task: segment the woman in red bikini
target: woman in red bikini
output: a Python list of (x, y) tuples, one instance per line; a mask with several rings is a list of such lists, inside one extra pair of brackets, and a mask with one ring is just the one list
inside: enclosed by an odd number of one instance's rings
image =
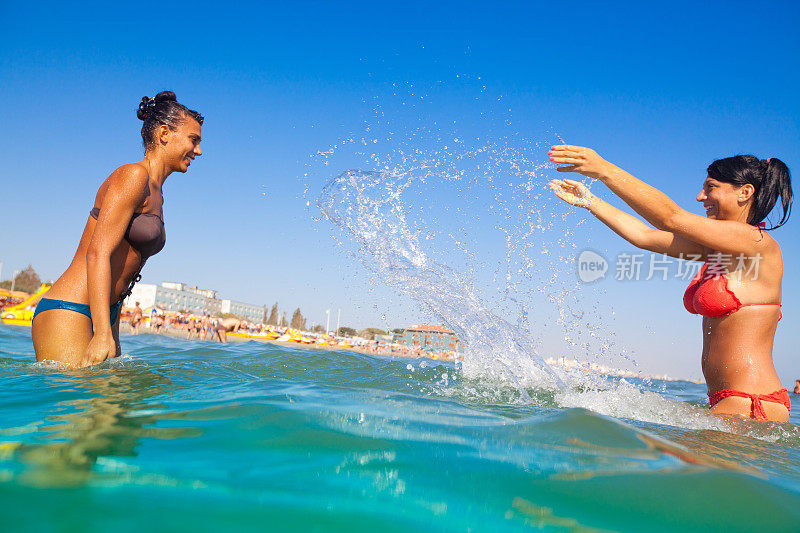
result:
[(141, 132), (145, 150), (144, 160), (119, 167), (103, 182), (99, 189), (72, 262), (37, 306), (32, 325), (32, 335), (37, 360), (56, 361), (71, 367), (90, 366), (119, 355), (119, 313), (122, 302), (137, 280), (147, 258), (159, 252), (165, 244), (162, 186), (172, 172), (186, 172), (193, 159), (202, 154), (200, 148), (202, 116), (178, 103), (173, 92), (164, 91), (152, 98), (144, 96), (137, 112), (138, 118), (144, 121)]
[[(585, 208), (624, 239), (641, 249), (683, 258), (690, 257), (705, 261), (702, 269), (689, 286), (684, 297), (684, 305), (690, 313), (703, 315), (703, 341), (702, 368), (707, 383), (712, 413), (719, 415), (742, 415), (759, 420), (788, 421), (790, 408), (789, 397), (774, 368), (772, 353), (775, 331), (781, 316), (780, 304), (783, 263), (779, 245), (766, 231), (784, 225), (790, 215), (792, 199), (790, 173), (785, 164), (776, 158), (762, 160), (750, 155), (730, 157), (712, 162), (697, 200), (707, 209), (705, 218), (683, 210), (666, 195), (603, 159), (593, 150), (579, 146), (554, 145), (549, 153), (552, 162), (567, 165), (557, 168), (561, 172), (576, 172), (602, 182), (656, 229), (601, 200), (582, 183), (567, 179), (551, 181), (550, 187), (558, 197), (572, 205)], [(782, 216), (777, 224), (768, 229), (762, 222), (781, 198)]]

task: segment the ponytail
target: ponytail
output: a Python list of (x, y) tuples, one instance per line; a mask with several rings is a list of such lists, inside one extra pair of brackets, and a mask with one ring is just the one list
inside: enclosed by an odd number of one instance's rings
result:
[(776, 158), (771, 158), (762, 162), (765, 168), (763, 178), (756, 192), (751, 210), (750, 223), (757, 224), (764, 220), (774, 207), (780, 196), (782, 211), (782, 215), (778, 223), (767, 229), (775, 229), (785, 224), (790, 216), (793, 199), (793, 194), (791, 186), (791, 178), (789, 169), (782, 161)]

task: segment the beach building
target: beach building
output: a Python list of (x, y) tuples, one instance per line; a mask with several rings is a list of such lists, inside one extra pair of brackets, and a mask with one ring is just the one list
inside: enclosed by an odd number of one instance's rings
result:
[(408, 328), (404, 329), (402, 333), (395, 333), (393, 342), (405, 346), (430, 350), (449, 351), (461, 351), (461, 346), (459, 341), (454, 332), (442, 326), (430, 325), (413, 325)]
[(131, 294), (124, 302), (124, 306), (133, 307), (138, 300), (142, 308), (160, 307), (168, 311), (183, 311), (198, 314), (218, 315), (222, 313), (231, 313), (252, 322), (260, 322), (264, 320), (265, 307), (226, 299), (218, 299), (216, 291), (196, 288), (182, 283), (170, 282), (165, 282), (160, 285), (140, 283), (135, 285)]
[(171, 283), (165, 282), (160, 285), (139, 283), (135, 285), (131, 294), (122, 304), (127, 307), (133, 307), (138, 300), (142, 308), (160, 307), (168, 311), (186, 311), (198, 314), (208, 313), (210, 315), (215, 315), (221, 312), (221, 301), (216, 298), (216, 291), (210, 290), (202, 290), (195, 287), (190, 287), (182, 283)]
[(265, 314), (266, 310), (265, 306), (261, 306), (224, 299), (220, 301), (220, 313), (232, 313), (251, 322), (265, 322), (266, 318)]

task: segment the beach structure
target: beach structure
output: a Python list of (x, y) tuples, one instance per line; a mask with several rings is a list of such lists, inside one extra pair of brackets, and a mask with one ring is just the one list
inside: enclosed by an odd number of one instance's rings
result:
[(173, 282), (164, 282), (159, 285), (139, 283), (135, 285), (131, 294), (124, 302), (124, 306), (132, 307), (137, 300), (142, 308), (158, 307), (168, 311), (183, 311), (198, 314), (218, 315), (224, 313), (231, 313), (253, 322), (261, 322), (264, 317), (265, 306), (218, 298), (216, 290), (201, 289), (181, 283)]
[(264, 321), (266, 317), (265, 308), (263, 305), (258, 305), (240, 302), (227, 299), (222, 299), (220, 302), (220, 313), (231, 313), (255, 323)]
[(417, 348), (427, 350), (450, 351), (461, 351), (461, 347), (460, 342), (453, 331), (442, 326), (432, 325), (413, 325), (401, 331), (403, 333), (395, 333), (393, 342), (402, 346), (412, 348)]
[(46, 292), (51, 288), (51, 284), (47, 283), (43, 283), (37, 291), (32, 295), (19, 291), (7, 291), (0, 288), (0, 299), (3, 303), (14, 302), (18, 302), (11, 305), (3, 305), (0, 314), (0, 321), (6, 324), (24, 326), (31, 326), (36, 306)]

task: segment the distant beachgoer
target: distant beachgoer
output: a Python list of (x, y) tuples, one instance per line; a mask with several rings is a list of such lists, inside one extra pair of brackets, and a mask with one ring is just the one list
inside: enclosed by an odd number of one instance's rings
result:
[(201, 332), (202, 334), (199, 339), (205, 341), (208, 333), (211, 329), (211, 320), (208, 314), (204, 314), (200, 322)]
[(160, 333), (161, 328), (164, 326), (166, 321), (164, 313), (156, 310), (154, 315), (151, 318), (150, 323), (152, 330), (153, 328), (156, 334)]
[(193, 337), (195, 332), (196, 322), (194, 317), (190, 317), (187, 324), (187, 340), (191, 340)]
[[(585, 208), (619, 235), (635, 246), (656, 253), (705, 262), (684, 295), (684, 305), (690, 313), (703, 315), (703, 342), (702, 367), (708, 388), (709, 400), (714, 414), (748, 416), (757, 420), (788, 421), (790, 408), (789, 397), (775, 370), (772, 354), (775, 331), (781, 316), (781, 289), (783, 266), (780, 245), (766, 232), (786, 223), (791, 211), (792, 193), (789, 168), (777, 158), (761, 160), (751, 155), (741, 155), (713, 161), (707, 170), (707, 176), (696, 199), (706, 207), (706, 217), (698, 216), (682, 209), (663, 193), (601, 158), (593, 149), (560, 144), (550, 149), (551, 162), (568, 165), (557, 168), (561, 172), (575, 172), (600, 181), (657, 229), (651, 228), (637, 218), (613, 207), (590, 192), (584, 184), (569, 179), (551, 181), (550, 187), (558, 197), (572, 205)], [(767, 229), (762, 223), (780, 198), (783, 211), (778, 223)]]
[(227, 343), (227, 333), (232, 332), (234, 333), (238, 332), (242, 324), (241, 320), (234, 318), (222, 318), (224, 319), (219, 319), (214, 328), (214, 333), (212, 337), (212, 341), (215, 336), (220, 343)]
[(130, 321), (131, 332), (135, 335), (139, 333), (139, 327), (141, 322), (143, 318), (143, 311), (140, 306), (140, 302), (135, 302), (135, 307), (132, 315)]
[(800, 394), (800, 379), (798, 379), (797, 381), (796, 379), (795, 386), (793, 392), (795, 394)]
[(174, 93), (165, 91), (152, 98), (144, 97), (137, 112), (137, 117), (144, 121), (141, 133), (145, 148), (144, 158), (139, 162), (124, 165), (116, 169), (101, 185), (71, 264), (38, 304), (33, 321), (32, 334), (37, 360), (54, 360), (73, 367), (90, 366), (119, 355), (119, 313), (122, 301), (130, 294), (147, 258), (159, 252), (165, 244), (162, 185), (172, 172), (186, 172), (194, 158), (202, 154), (200, 148), (202, 116), (177, 102)]

